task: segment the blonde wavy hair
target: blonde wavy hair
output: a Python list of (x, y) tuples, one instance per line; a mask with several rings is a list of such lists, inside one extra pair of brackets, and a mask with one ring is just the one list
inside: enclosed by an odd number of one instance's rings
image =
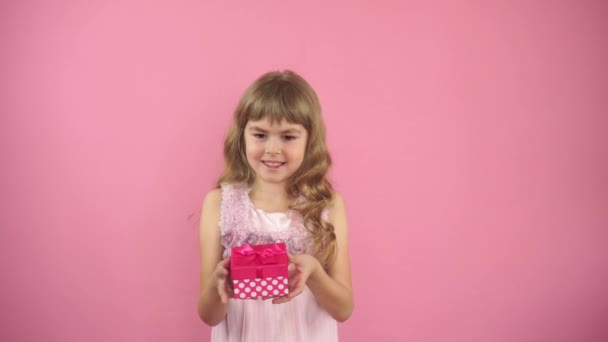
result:
[(323, 210), (327, 208), (333, 196), (333, 188), (326, 175), (331, 165), (331, 158), (327, 148), (325, 137), (325, 127), (322, 119), (321, 108), (317, 95), (308, 82), (291, 70), (267, 72), (247, 88), (235, 111), (233, 123), (224, 142), (224, 170), (217, 183), (218, 187), (223, 183), (242, 183), (252, 187), (256, 175), (247, 162), (244, 135), (245, 127), (249, 120), (255, 121), (267, 118), (273, 123), (285, 120), (290, 123), (303, 125), (308, 134), (305, 154), (301, 167), (288, 179), (287, 194), (295, 198), (303, 194), (305, 200), (291, 205), (290, 209), (298, 210), (302, 214), (305, 226), (311, 232), (313, 247), (313, 254), (326, 268), (336, 255), (336, 238), (333, 225), (322, 219)]

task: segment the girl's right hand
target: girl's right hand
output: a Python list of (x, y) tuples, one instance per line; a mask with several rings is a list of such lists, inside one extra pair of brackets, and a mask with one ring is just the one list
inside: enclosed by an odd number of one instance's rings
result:
[(230, 259), (231, 258), (227, 258), (218, 263), (214, 272), (215, 281), (217, 286), (218, 293), (223, 304), (228, 304), (228, 299), (233, 297), (233, 293), (232, 282), (229, 277)]

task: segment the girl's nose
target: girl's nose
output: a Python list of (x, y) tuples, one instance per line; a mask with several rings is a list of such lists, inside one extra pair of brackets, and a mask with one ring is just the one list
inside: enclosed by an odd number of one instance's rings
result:
[(269, 139), (266, 144), (266, 153), (271, 154), (275, 154), (279, 153), (281, 148), (280, 143), (281, 142), (278, 142), (273, 139)]

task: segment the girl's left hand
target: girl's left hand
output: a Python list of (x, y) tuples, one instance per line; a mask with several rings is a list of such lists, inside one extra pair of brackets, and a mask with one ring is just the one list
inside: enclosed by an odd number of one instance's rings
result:
[(300, 294), (304, 289), (309, 278), (313, 273), (321, 269), (321, 265), (317, 259), (311, 255), (305, 254), (293, 255), (288, 253), (289, 260), (295, 267), (295, 271), (289, 277), (289, 293), (288, 295), (273, 299), (272, 303), (277, 304), (284, 303), (289, 301)]

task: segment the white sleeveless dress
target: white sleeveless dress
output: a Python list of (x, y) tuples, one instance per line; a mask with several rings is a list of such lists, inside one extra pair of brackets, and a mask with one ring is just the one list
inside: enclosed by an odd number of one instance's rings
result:
[[(310, 290), (306, 287), (303, 292), (289, 302), (282, 304), (272, 304), (271, 300), (248, 300), (229, 299), (226, 319), (212, 329), (211, 338), (212, 342), (324, 342), (338, 341), (337, 323), (318, 303)], [(310, 233), (304, 228), (302, 217), (299, 212), (291, 210), (285, 212), (269, 213), (255, 207), (249, 197), (249, 190), (245, 185), (229, 184), (222, 184), (221, 217), (220, 221), (221, 241), (224, 251), (224, 258), (229, 256), (231, 247), (239, 246), (245, 243), (252, 244), (263, 244), (279, 242), (285, 242), (289, 253), (293, 254), (310, 253), (310, 244), (306, 241)], [(327, 220), (327, 211), (323, 217)]]

